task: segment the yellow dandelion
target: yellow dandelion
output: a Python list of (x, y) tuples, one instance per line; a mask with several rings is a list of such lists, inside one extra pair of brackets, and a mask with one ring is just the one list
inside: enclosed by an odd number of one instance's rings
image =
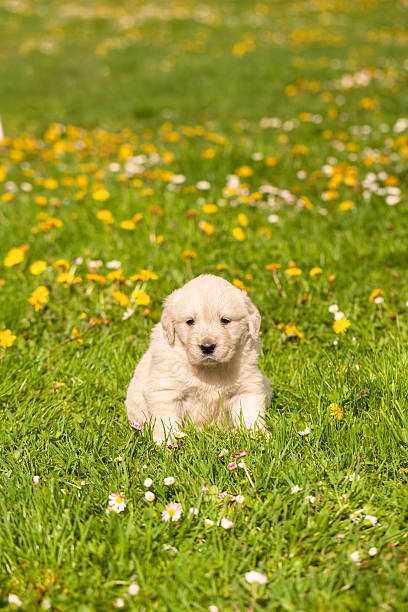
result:
[(323, 272), (322, 268), (316, 266), (312, 268), (309, 273), (311, 277), (318, 275), (319, 275)]
[(65, 259), (59, 259), (54, 262), (54, 266), (56, 269), (61, 268), (68, 270), (69, 268), (69, 264), (67, 260)]
[(109, 272), (106, 276), (106, 279), (111, 282), (114, 281), (118, 281), (123, 282), (126, 280), (123, 274), (123, 270), (121, 269), (117, 269), (119, 270), (113, 270)]
[(329, 407), (330, 411), (330, 415), (335, 419), (338, 420), (342, 420), (343, 418), (343, 407), (340, 405), (336, 403), (330, 403)]
[(193, 218), (197, 216), (198, 214), (197, 210), (190, 208), (184, 213), (187, 218)]
[(132, 220), (135, 225), (136, 224), (140, 222), (143, 218), (143, 213), (139, 213), (141, 212), (137, 213), (132, 217)]
[(146, 306), (150, 304), (150, 299), (149, 295), (145, 292), (141, 290), (134, 290), (131, 294), (135, 301), (137, 305), (141, 305)]
[(46, 189), (53, 190), (57, 188), (58, 186), (58, 181), (52, 178), (46, 178), (48, 179), (44, 179), (43, 184)]
[(349, 327), (350, 327), (351, 323), (347, 318), (342, 318), (340, 319), (335, 321), (333, 325), (333, 329), (336, 334), (342, 334), (346, 332)]
[(196, 254), (194, 251), (190, 250), (184, 250), (182, 253), (182, 257), (185, 259), (192, 259), (196, 258)]
[(351, 200), (347, 200), (342, 202), (341, 202), (339, 206), (342, 211), (348, 211), (353, 209), (354, 208), (354, 204)]
[(228, 269), (228, 265), (224, 264), (217, 264), (216, 268), (218, 271), (222, 271)]
[(161, 244), (164, 242), (164, 236), (162, 235), (158, 235), (156, 238), (156, 243), (160, 245)]
[(47, 266), (46, 262), (43, 260), (39, 260), (32, 263), (29, 268), (31, 274), (36, 275), (38, 275), (42, 273), (46, 270)]
[(78, 330), (77, 327), (74, 327), (72, 331), (73, 340), (74, 338), (79, 344), (83, 344), (83, 339), (81, 338)]
[(44, 286), (39, 286), (32, 294), (28, 300), (33, 307), (36, 312), (40, 310), (48, 303), (49, 299), (49, 290)]
[(235, 170), (235, 174), (242, 178), (246, 178), (251, 176), (253, 175), (253, 171), (251, 167), (245, 165), (240, 167)]
[(121, 228), (126, 230), (131, 231), (135, 229), (136, 225), (133, 220), (125, 220), (121, 222), (120, 225)]
[(236, 227), (232, 229), (232, 234), (236, 240), (241, 241), (245, 240), (246, 236), (246, 235), (243, 229), (239, 227)]
[(210, 235), (214, 233), (214, 229), (213, 225), (203, 220), (199, 222), (199, 226), (200, 228), (205, 234)]
[(302, 274), (302, 270), (299, 268), (295, 266), (291, 267), (290, 267), (285, 271), (287, 275), (293, 277), (298, 276)]
[(203, 213), (208, 214), (213, 214), (217, 213), (218, 209), (218, 206), (214, 204), (204, 204), (202, 207), (202, 209)]
[(238, 220), (239, 224), (243, 227), (247, 227), (249, 223), (248, 218), (244, 213), (240, 213), (238, 216)]
[(120, 291), (114, 291), (112, 295), (113, 295), (113, 297), (121, 306), (126, 307), (129, 305), (130, 301), (129, 297), (124, 293)]
[(14, 200), (14, 194), (8, 192), (3, 194), (2, 193), (1, 199), (3, 202), (8, 203)]
[(277, 263), (269, 263), (271, 264), (267, 264), (265, 267), (266, 270), (276, 270), (281, 268), (282, 267), (281, 264)]
[(16, 336), (8, 329), (7, 329), (3, 331), (0, 331), (0, 347), (5, 348), (11, 347), (14, 342), (16, 338)]
[(102, 286), (106, 284), (107, 281), (105, 277), (101, 275), (94, 273), (87, 273), (85, 276), (87, 280), (93, 281)]
[(274, 167), (277, 163), (277, 158), (273, 156), (269, 156), (265, 158), (265, 164), (269, 167)]
[(295, 324), (288, 324), (290, 325), (285, 325), (284, 330), (285, 328), (285, 334), (289, 337), (297, 337), (301, 339), (305, 339), (305, 334), (298, 329)]
[(6, 256), (4, 260), (4, 265), (7, 267), (12, 267), (22, 262), (25, 256), (25, 254), (28, 249), (28, 245), (24, 245), (20, 247), (15, 247), (10, 250)]
[(97, 212), (96, 217), (100, 220), (107, 225), (110, 225), (114, 223), (114, 218), (110, 210), (106, 209), (102, 209)]
[(110, 197), (110, 193), (104, 188), (100, 188), (102, 189), (98, 189), (93, 192), (92, 196), (95, 201), (105, 201)]
[(232, 282), (233, 285), (239, 289), (247, 291), (249, 291), (249, 288), (246, 286), (244, 284), (240, 279), (236, 278), (234, 278)]
[(369, 302), (373, 302), (375, 299), (376, 298), (383, 295), (384, 294), (384, 290), (378, 288), (373, 290), (369, 297)]

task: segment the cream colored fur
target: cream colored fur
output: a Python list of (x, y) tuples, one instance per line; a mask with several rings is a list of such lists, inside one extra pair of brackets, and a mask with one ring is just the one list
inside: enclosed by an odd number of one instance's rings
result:
[[(259, 333), (261, 318), (257, 309), (246, 294), (222, 278), (212, 275), (200, 275), (166, 298), (161, 320), (152, 330), (150, 346), (138, 364), (128, 389), (126, 403), (128, 418), (141, 424), (148, 422), (152, 423), (154, 440), (160, 443), (181, 427), (184, 420), (189, 419), (198, 426), (208, 423), (226, 424), (231, 421), (237, 426), (242, 425), (247, 428), (263, 427), (263, 417), (266, 405), (270, 398), (270, 382), (260, 371), (257, 363), (260, 346)], [(216, 344), (213, 353), (206, 355), (200, 346)]]

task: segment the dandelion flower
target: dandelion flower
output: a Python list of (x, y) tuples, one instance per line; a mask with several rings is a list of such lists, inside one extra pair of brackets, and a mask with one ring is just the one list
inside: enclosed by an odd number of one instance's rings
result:
[(246, 235), (243, 229), (239, 227), (236, 227), (232, 229), (232, 234), (235, 239), (239, 241), (241, 241), (245, 240)]
[(165, 508), (162, 513), (162, 521), (169, 521), (175, 522), (179, 520), (183, 512), (182, 505), (176, 502), (170, 502)]
[(268, 580), (267, 577), (259, 572), (252, 570), (252, 571), (245, 573), (245, 577), (246, 581), (250, 584), (256, 583), (261, 584), (267, 584)]
[(123, 496), (123, 493), (113, 493), (109, 495), (109, 504), (108, 509), (113, 512), (120, 513), (124, 511), (126, 507), (126, 503)]
[(8, 329), (7, 329), (3, 331), (0, 331), (0, 347), (4, 348), (8, 348), (11, 347), (14, 342), (16, 338), (16, 336)]
[(97, 212), (96, 217), (100, 220), (107, 225), (110, 225), (114, 223), (114, 219), (113, 215), (110, 210), (106, 209), (102, 209)]
[(352, 323), (346, 318), (342, 318), (340, 319), (335, 321), (333, 325), (333, 329), (336, 334), (341, 334), (345, 333)]
[(106, 201), (110, 196), (110, 194), (106, 189), (102, 188), (93, 192), (92, 196), (95, 201)]
[(36, 312), (37, 312), (43, 308), (46, 303), (47, 305), (49, 298), (49, 290), (44, 286), (39, 286), (32, 294), (28, 300), (33, 307)]
[(322, 268), (316, 266), (312, 268), (309, 273), (311, 277), (318, 275), (319, 275), (323, 272)]
[(4, 260), (4, 265), (7, 267), (12, 267), (22, 262), (25, 256), (25, 254), (28, 249), (28, 245), (22, 245), (24, 246), (12, 248), (7, 254)]
[(31, 274), (36, 275), (38, 275), (45, 271), (47, 266), (46, 262), (43, 260), (39, 260), (32, 263), (29, 268)]
[(287, 275), (293, 277), (298, 276), (302, 274), (302, 270), (300, 268), (293, 266), (295, 267), (290, 267), (285, 271)]
[(343, 418), (343, 407), (340, 405), (335, 403), (331, 403), (329, 407), (330, 411), (330, 415), (335, 418), (334, 419), (338, 420), (342, 420)]

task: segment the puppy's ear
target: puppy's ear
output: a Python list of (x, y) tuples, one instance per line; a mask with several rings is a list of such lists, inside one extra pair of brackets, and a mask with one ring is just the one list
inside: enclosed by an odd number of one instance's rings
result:
[(245, 293), (245, 303), (247, 307), (248, 313), (248, 318), (249, 332), (252, 338), (256, 340), (259, 336), (259, 332), (261, 323), (261, 316), (258, 310), (249, 297)]
[(172, 311), (169, 304), (166, 299), (164, 306), (161, 318), (161, 324), (166, 337), (170, 345), (173, 345), (175, 341), (175, 323), (172, 315)]

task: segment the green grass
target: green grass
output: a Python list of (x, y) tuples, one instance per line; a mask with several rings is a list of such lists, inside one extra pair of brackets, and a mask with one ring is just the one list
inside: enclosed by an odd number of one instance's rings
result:
[[(2, 28), (0, 51), (1, 113), (7, 138), (0, 153), (0, 343), (6, 344), (5, 329), (16, 337), (11, 346), (0, 347), (0, 606), (12, 608), (8, 595), (17, 594), (24, 610), (110, 610), (121, 601), (129, 610), (289, 610), (405, 610), (408, 602), (408, 407), (407, 130), (398, 119), (406, 115), (408, 35), (404, 2), (206, 2), (113, 2), (78, 4), (42, 0), (36, 3), (5, 3), (0, 9)], [(136, 363), (148, 346), (150, 329), (160, 318), (162, 300), (175, 288), (204, 271), (243, 283), (263, 315), (261, 368), (273, 381), (274, 395), (267, 417), (269, 436), (187, 428), (183, 448), (162, 449), (128, 427), (124, 406), (125, 393)], [(345, 334), (335, 334), (329, 306), (335, 303), (351, 323)], [(185, 512), (177, 523), (162, 522), (161, 513), (169, 501), (180, 501)], [(227, 177), (245, 166), (250, 169), (237, 194), (225, 192)], [(107, 513), (109, 493), (123, 491), (127, 506), (122, 514)], [(27, 300), (40, 285), (49, 289), (48, 302), (35, 311)], [(244, 448), (246, 469), (226, 470), (232, 454)], [(56, 262), (62, 258), (79, 283), (63, 284)], [(265, 586), (247, 584), (245, 573), (257, 569), (269, 579)], [(128, 296), (133, 314), (123, 321), (124, 308), (114, 299), (115, 290)], [(130, 155), (147, 156), (134, 176), (124, 168)], [(233, 237), (240, 212), (248, 219), (243, 242)], [(6, 266), (9, 249), (25, 246), (20, 263)], [(138, 306), (130, 295), (135, 288), (147, 292), (151, 303)], [(95, 260), (101, 260), (102, 285), (87, 277)], [(129, 280), (143, 268), (156, 272), (158, 280)], [(144, 501), (145, 478), (152, 477), (155, 502)], [(119, 225), (139, 212), (144, 216), (130, 232)], [(352, 522), (350, 515), (360, 509), (379, 520)], [(243, 505), (217, 497), (222, 491), (246, 497)], [(107, 277), (111, 260), (120, 261), (121, 278)], [(105, 225), (96, 215), (103, 208), (113, 213), (113, 224)], [(387, 206), (388, 188), (398, 187), (399, 203)], [(41, 212), (59, 221), (59, 228), (42, 226)], [(40, 275), (31, 274), (30, 265), (40, 260), (47, 264)], [(285, 271), (294, 261), (303, 274), (291, 278)], [(348, 181), (331, 182), (327, 165)], [(383, 304), (369, 300), (373, 290), (382, 289)], [(204, 213), (203, 203), (219, 204), (215, 215)], [(92, 197), (103, 186), (109, 193), (105, 202)], [(343, 407), (340, 421), (331, 414), (331, 403)], [(235, 523), (229, 531), (218, 525), (224, 516)], [(376, 182), (370, 196), (366, 178), (371, 172)], [(171, 174), (185, 176), (184, 184), (173, 184)], [(266, 127), (271, 116), (281, 120), (279, 127)], [(202, 221), (213, 224), (213, 234), (203, 232)], [(199, 191), (197, 181), (209, 181), (209, 190)], [(141, 588), (136, 596), (127, 591), (133, 582)], [(177, 478), (171, 487), (162, 484), (167, 475)], [(304, 339), (288, 334), (293, 323)], [(351, 200), (355, 207), (344, 211), (339, 204)], [(344, 76), (357, 74), (350, 89)], [(186, 249), (196, 253), (192, 260), (182, 256)], [(295, 202), (284, 203), (286, 189)], [(298, 205), (305, 196), (313, 207)], [(358, 550), (360, 564), (349, 556)]]

